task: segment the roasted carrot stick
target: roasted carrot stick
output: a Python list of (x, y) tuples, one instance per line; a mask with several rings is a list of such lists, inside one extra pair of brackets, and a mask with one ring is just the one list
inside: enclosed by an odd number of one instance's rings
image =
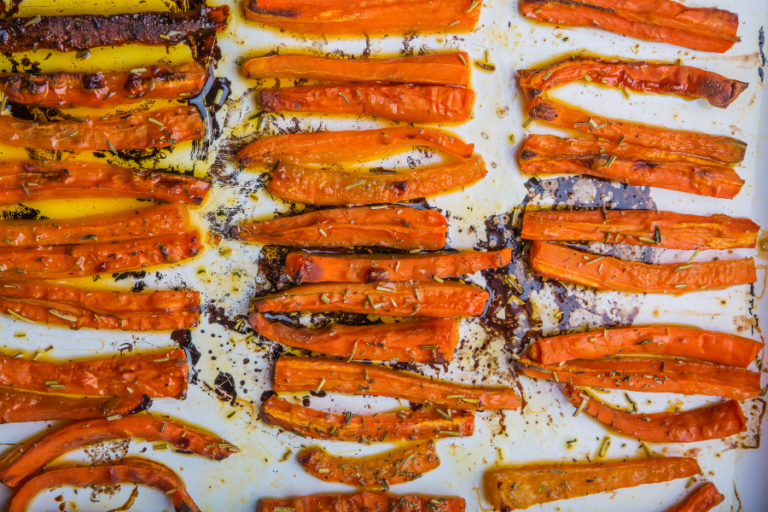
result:
[(711, 510), (716, 506), (724, 501), (725, 496), (720, 494), (713, 483), (708, 483), (698, 489), (682, 503), (667, 510), (667, 512), (707, 512)]
[(686, 357), (722, 364), (746, 368), (753, 362), (762, 348), (764, 344), (742, 337), (724, 333), (676, 326), (660, 325), (649, 325), (617, 328), (561, 335), (537, 340), (529, 349), (528, 356), (538, 363), (549, 364), (576, 359), (595, 359), (619, 353), (624, 354), (653, 354)]
[(525, 509), (535, 505), (563, 499), (568, 499), (642, 485), (664, 482), (697, 475), (701, 470), (695, 458), (671, 457), (655, 457), (646, 459), (631, 461), (615, 461), (585, 464), (560, 463), (538, 464), (489, 470), (484, 476), (484, 485), (487, 499), (496, 510), (512, 510)]
[(238, 449), (218, 436), (172, 420), (147, 416), (129, 416), (110, 421), (105, 419), (76, 422), (46, 433), (15, 448), (0, 459), (0, 479), (9, 487), (16, 487), (24, 480), (59, 457), (69, 452), (89, 446), (115, 440), (140, 438), (148, 442), (162, 441), (170, 444), (177, 449), (196, 454), (217, 461), (225, 459)]
[(75, 73), (61, 72), (35, 75), (13, 74), (0, 76), (0, 91), (13, 102), (49, 107), (91, 107), (100, 108), (152, 99), (175, 99), (198, 94), (202, 89), (206, 76), (205, 70), (196, 62), (174, 66), (168, 65), (160, 65), (120, 72), (86, 73)]
[(522, 9), (524, 15), (537, 20), (564, 26), (574, 26), (595, 28), (645, 40), (666, 43), (701, 51), (724, 53), (741, 39), (737, 36), (739, 21), (736, 13), (714, 8), (692, 8), (670, 0), (654, 0), (639, 2), (630, 2), (622, 0), (590, 0), (586, 2), (575, 2), (567, 0), (523, 0)]
[(512, 388), (471, 386), (444, 381), (428, 379), (416, 374), (388, 369), (381, 366), (332, 360), (291, 357), (281, 357), (275, 365), (274, 388), (277, 392), (320, 390), (360, 395), (384, 396), (403, 399), (418, 403), (429, 403), (454, 409), (471, 410), (517, 409), (519, 405), (519, 398)]
[[(541, 211), (526, 210), (523, 221), (522, 238), (543, 241), (594, 241), (618, 244), (641, 245), (654, 245), (670, 249), (691, 250), (754, 248), (760, 227), (749, 219), (729, 217), (725, 215), (702, 216), (652, 210), (560, 211), (553, 210)], [(656, 228), (664, 234), (659, 244), (654, 243)]]
[(486, 269), (503, 267), (511, 261), (511, 248), (498, 251), (480, 252), (466, 252), (420, 256), (389, 254), (374, 254), (363, 257), (359, 255), (338, 255), (321, 253), (293, 252), (286, 257), (285, 273), (298, 283), (325, 282), (355, 282), (400, 281), (437, 281), (443, 278), (456, 277)]
[(655, 265), (621, 260), (606, 256), (597, 256), (559, 245), (535, 241), (532, 245), (530, 255), (530, 263), (533, 270), (537, 275), (601, 290), (613, 290), (634, 293), (662, 293), (678, 295), (703, 290), (719, 289), (756, 282), (756, 268), (753, 258), (737, 260), (721, 260), (699, 263)]
[(409, 148), (424, 147), (444, 153), (456, 160), (467, 160), (473, 155), (474, 145), (465, 143), (453, 134), (438, 129), (413, 127), (395, 127), (364, 131), (308, 132), (288, 134), (262, 138), (242, 149), (237, 156), (238, 163), (246, 167), (256, 167), (275, 164), (279, 162), (286, 164), (334, 164), (344, 162), (361, 161), (390, 155)]
[(378, 511), (419, 512), (465, 512), (465, 500), (461, 498), (450, 498), (419, 495), (398, 495), (381, 492), (358, 492), (353, 494), (333, 494), (297, 497), (283, 500), (260, 498), (256, 508), (256, 512), (285, 512), (290, 509), (296, 512)]
[(704, 362), (657, 358), (629, 357), (615, 357), (595, 360), (582, 359), (564, 362), (559, 365), (534, 365), (532, 361), (523, 358), (517, 366), (522, 374), (530, 377), (556, 380), (579, 386), (666, 393), (697, 394), (709, 396), (718, 396), (739, 400), (755, 397), (760, 393), (760, 374), (740, 368)]
[(321, 447), (315, 446), (306, 447), (297, 454), (297, 461), (308, 473), (317, 478), (329, 482), (335, 482), (367, 488), (381, 487), (388, 488), (392, 485), (411, 481), (440, 466), (440, 460), (433, 440), (399, 446), (382, 453), (371, 456), (350, 458), (331, 455)]
[(175, 512), (200, 512), (198, 508), (189, 495), (182, 481), (170, 468), (157, 462), (137, 457), (127, 457), (114, 464), (78, 466), (55, 466), (34, 477), (19, 488), (12, 498), (8, 507), (8, 512), (25, 512), (28, 506), (37, 494), (47, 489), (67, 485), (78, 487), (105, 486), (114, 486), (118, 484), (138, 484), (153, 487), (170, 496)]
[(0, 356), (0, 385), (9, 386), (36, 392), (131, 397), (145, 395), (152, 397), (185, 397), (187, 388), (188, 372), (186, 353), (180, 348), (163, 353), (134, 356), (120, 356), (109, 359), (101, 359), (58, 364), (35, 360), (30, 360), (4, 355)]
[(245, 5), (246, 19), (277, 28), (300, 33), (327, 35), (388, 35), (405, 34), (418, 31), (470, 32), (477, 24), (482, 6), (482, 0), (468, 3), (461, 0), (447, 0), (436, 4), (427, 0), (408, 0), (397, 2), (382, 0), (325, 1), (321, 0), (246, 0)]
[(434, 410), (425, 410), (412, 411), (408, 409), (396, 412), (380, 413), (372, 415), (350, 415), (349, 419), (344, 415), (324, 412), (292, 403), (273, 394), (261, 408), (262, 421), (272, 425), (276, 425), (296, 434), (316, 439), (357, 442), (390, 442), (470, 436), (474, 433), (474, 414), (470, 411), (448, 409), (441, 414)]
[(528, 107), (529, 115), (535, 120), (586, 133), (614, 142), (621, 140), (633, 144), (675, 153), (680, 153), (708, 159), (727, 164), (742, 162), (746, 153), (747, 143), (725, 136), (710, 135), (692, 132), (678, 131), (632, 123), (627, 121), (604, 118), (538, 96)]
[(0, 204), (4, 205), (35, 200), (73, 198), (102, 197), (133, 197), (198, 205), (202, 203), (212, 185), (209, 181), (184, 175), (159, 172), (143, 172), (102, 163), (69, 161), (49, 161), (35, 160), (0, 163)]
[(295, 216), (277, 218), (273, 220), (233, 227), (230, 232), (231, 236), (240, 240), (294, 247), (322, 247), (329, 248), (359, 246), (386, 247), (407, 250), (420, 248), (424, 250), (438, 250), (444, 248), (447, 229), (447, 219), (439, 212), (399, 206), (367, 207), (326, 209)]
[(469, 64), (470, 58), (466, 52), (457, 52), (382, 59), (373, 58), (361, 59), (318, 57), (307, 55), (273, 55), (250, 59), (243, 63), (243, 71), (246, 77), (255, 79), (272, 78), (309, 79), (336, 82), (381, 82), (468, 86), (470, 71)]
[(0, 116), (0, 138), (5, 145), (16, 147), (80, 152), (85, 151), (114, 151), (120, 149), (136, 149), (169, 146), (182, 141), (201, 139), (205, 136), (205, 129), (202, 117), (195, 106), (176, 106), (163, 108), (155, 111), (137, 112), (126, 115), (116, 115), (104, 118), (90, 118), (49, 122), (39, 122), (17, 119), (11, 116)]
[(349, 204), (380, 203), (393, 203), (421, 197), (428, 197), (455, 191), (478, 182), (488, 174), (481, 156), (474, 156), (470, 160), (452, 165), (434, 167), (420, 170), (381, 173), (377, 172), (362, 172), (281, 165), (274, 173), (268, 185), (268, 190), (273, 194), (284, 199), (305, 204), (338, 206)]
[(57, 395), (48, 393), (40, 393), (2, 386), (0, 390), (0, 424), (12, 423), (63, 420), (79, 420), (131, 415), (148, 409), (153, 401), (147, 395), (138, 395), (127, 397), (90, 397)]
[[(410, 361), (418, 363), (442, 363), (451, 361), (459, 339), (459, 321), (452, 319), (439, 319), (383, 324), (355, 326), (336, 324), (320, 329), (291, 327), (279, 322), (270, 322), (259, 313), (252, 313), (249, 317), (250, 326), (262, 336), (285, 345), (324, 354), (349, 358), (357, 355), (358, 359), (377, 361), (388, 361), (394, 358), (403, 361)], [(355, 355), (352, 351), (359, 346)]]
[(298, 286), (277, 294), (266, 296), (255, 300), (253, 304), (256, 311), (261, 312), (277, 311), (286, 312), (298, 311), (315, 312), (341, 311), (350, 313), (371, 314), (386, 316), (413, 316), (439, 318), (453, 318), (463, 316), (473, 316), (482, 314), (489, 296), (487, 291), (471, 286), (453, 282), (438, 283), (434, 282), (412, 284), (402, 283), (364, 284), (311, 284)]
[(459, 123), (469, 120), (475, 96), (474, 90), (450, 86), (428, 85), (415, 85), (357, 84), (343, 85), (307, 86), (288, 88), (264, 89), (260, 90), (260, 100), (262, 109), (267, 112), (299, 112), (333, 114), (366, 115), (410, 123)]

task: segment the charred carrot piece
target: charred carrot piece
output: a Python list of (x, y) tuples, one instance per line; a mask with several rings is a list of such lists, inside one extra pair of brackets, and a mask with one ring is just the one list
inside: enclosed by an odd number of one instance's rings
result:
[(291, 357), (281, 357), (275, 365), (274, 388), (277, 392), (303, 391), (320, 389), (332, 392), (339, 392), (358, 395), (384, 396), (403, 399), (418, 403), (429, 402), (436, 405), (463, 410), (480, 410), (517, 409), (519, 405), (519, 398), (512, 388), (471, 386), (444, 381), (428, 379), (416, 374), (388, 369), (381, 366), (332, 360)]
[(433, 440), (429, 440), (397, 447), (382, 453), (371, 456), (350, 458), (331, 455), (321, 447), (315, 446), (306, 447), (297, 454), (297, 461), (308, 473), (317, 478), (329, 482), (335, 482), (367, 488), (380, 487), (388, 488), (392, 485), (411, 481), (440, 466), (440, 460)]
[(718, 332), (676, 326), (658, 325), (624, 327), (561, 335), (537, 340), (529, 349), (528, 356), (538, 363), (552, 364), (575, 359), (595, 359), (616, 354), (654, 354), (692, 358), (710, 362), (746, 368), (753, 362), (763, 347), (762, 343), (739, 336)]
[(67, 485), (78, 487), (105, 486), (132, 484), (144, 485), (158, 489), (170, 497), (175, 512), (199, 512), (199, 509), (189, 495), (181, 479), (168, 467), (160, 463), (137, 457), (127, 457), (114, 464), (79, 466), (55, 466), (34, 477), (22, 485), (12, 497), (7, 512), (25, 512), (35, 496), (47, 489)]
[(568, 248), (564, 246), (536, 241), (532, 245), (530, 255), (530, 263), (533, 270), (537, 275), (601, 290), (613, 290), (634, 293), (661, 293), (678, 295), (708, 289), (719, 289), (756, 282), (756, 268), (753, 258), (737, 260), (721, 260), (699, 263), (654, 265), (620, 260), (609, 256), (597, 256)]
[(218, 436), (166, 418), (155, 418), (148, 416), (130, 416), (114, 420), (98, 419), (76, 422), (46, 433), (15, 448), (0, 459), (0, 478), (8, 486), (15, 487), (42, 468), (66, 453), (89, 446), (109, 441), (140, 438), (147, 442), (161, 441), (170, 444), (177, 449), (196, 454), (217, 461), (224, 460), (237, 450), (235, 446)]
[(438, 250), (444, 248), (447, 229), (447, 219), (439, 212), (399, 206), (380, 206), (376, 207), (341, 208), (321, 210), (295, 216), (277, 218), (273, 220), (233, 227), (230, 232), (231, 236), (240, 240), (293, 247), (322, 247), (331, 248), (357, 246), (386, 247), (407, 250), (419, 249), (428, 250)]
[(535, 120), (586, 133), (617, 143), (625, 140), (631, 144), (654, 148), (664, 151), (696, 156), (727, 164), (742, 162), (746, 153), (747, 144), (734, 138), (690, 132), (678, 131), (632, 123), (627, 121), (604, 118), (538, 96), (528, 107), (529, 115)]
[(144, 172), (102, 163), (69, 161), (65, 163), (60, 161), (35, 160), (0, 163), (0, 204), (5, 205), (36, 200), (74, 198), (105, 197), (130, 197), (198, 205), (203, 202), (211, 186), (210, 181), (184, 175), (159, 172)]
[(9, 386), (36, 392), (128, 397), (146, 395), (153, 397), (185, 397), (187, 388), (188, 374), (186, 352), (180, 348), (163, 353), (134, 356), (121, 356), (112, 358), (59, 364), (0, 355), (0, 385)]
[(620, 433), (649, 442), (668, 442), (683, 443), (725, 438), (747, 430), (746, 421), (738, 401), (732, 400), (683, 412), (668, 412), (648, 414), (639, 413), (630, 411), (615, 408), (601, 402), (584, 391), (580, 391), (572, 385), (566, 385), (564, 392), (569, 401), (582, 412), (586, 413), (610, 428)]
[(725, 496), (720, 494), (713, 483), (708, 483), (697, 490), (682, 503), (667, 510), (667, 512), (708, 512), (725, 500)]
[(447, 0), (436, 5), (428, 0), (408, 0), (394, 3), (384, 0), (325, 1), (311, 0), (249, 0), (244, 3), (246, 19), (280, 29), (301, 33), (327, 35), (361, 35), (406, 34), (418, 31), (465, 32), (472, 31), (478, 22), (483, 0), (469, 3), (459, 0)]
[(283, 512), (289, 509), (299, 512), (334, 512), (342, 510), (357, 511), (383, 511), (396, 510), (404, 512), (465, 512), (465, 500), (461, 498), (438, 497), (421, 495), (398, 495), (381, 492), (359, 492), (352, 494), (333, 494), (297, 497), (283, 500), (261, 498), (257, 504), (256, 512)]
[(346, 85), (308, 86), (288, 88), (264, 89), (260, 90), (260, 100), (262, 109), (267, 112), (298, 112), (332, 114), (365, 115), (409, 123), (442, 123), (446, 122), (459, 123), (469, 120), (475, 96), (471, 89), (450, 86), (428, 85), (417, 85), (353, 84)]
[(458, 410), (444, 411), (442, 415), (436, 411), (426, 409), (415, 411), (408, 409), (397, 412), (378, 413), (374, 415), (352, 415), (348, 418), (344, 415), (324, 412), (293, 403), (274, 395), (262, 406), (261, 413), (263, 422), (281, 427), (290, 432), (316, 439), (356, 442), (390, 442), (470, 436), (474, 433), (474, 414), (470, 411)]
[(202, 139), (205, 135), (205, 129), (202, 117), (195, 106), (177, 106), (163, 108), (155, 111), (137, 112), (126, 115), (115, 115), (104, 118), (90, 118), (52, 122), (39, 122), (17, 119), (10, 116), (0, 116), (0, 135), (3, 144), (15, 147), (70, 151), (76, 152), (87, 151), (114, 151), (122, 149), (139, 149), (153, 147), (166, 147), (182, 141)]
[(366, 283), (382, 281), (433, 281), (440, 282), (443, 278), (457, 277), (491, 268), (498, 268), (509, 264), (511, 260), (511, 248), (498, 251), (480, 252), (466, 252), (420, 256), (389, 254), (373, 254), (366, 257), (359, 255), (338, 255), (318, 253), (297, 252), (291, 253), (286, 258), (285, 273), (298, 283), (331, 282), (351, 282)]
[(568, 499), (642, 485), (664, 482), (697, 475), (701, 470), (695, 458), (673, 457), (655, 457), (647, 459), (630, 461), (617, 460), (591, 464), (570, 463), (536, 464), (490, 470), (484, 476), (484, 485), (487, 499), (496, 510), (514, 510), (525, 509), (536, 505), (564, 499)]
[(194, 62), (175, 66), (160, 65), (120, 72), (84, 73), (74, 73), (62, 72), (32, 75), (24, 74), (13, 74), (0, 76), (0, 91), (12, 102), (48, 107), (91, 107), (100, 108), (152, 99), (176, 99), (187, 96), (194, 96), (202, 90), (207, 74), (200, 64)]
[(376, 130), (298, 133), (264, 137), (247, 146), (238, 153), (237, 159), (242, 166), (249, 167), (270, 166), (280, 162), (284, 164), (334, 164), (344, 162), (362, 161), (391, 155), (403, 150), (418, 147), (424, 147), (441, 152), (457, 160), (467, 160), (473, 155), (474, 145), (465, 143), (453, 134), (438, 129), (409, 127), (396, 127)]
[(525, 16), (541, 21), (560, 25), (595, 28), (649, 41), (662, 42), (696, 50), (723, 53), (730, 49), (740, 39), (737, 35), (739, 20), (736, 13), (714, 8), (692, 8), (670, 0), (655, 0), (640, 2), (629, 2), (621, 0), (590, 0), (586, 2), (574, 2), (570, 0), (523, 0), (522, 11)]
[[(291, 327), (279, 322), (271, 322), (259, 313), (252, 313), (249, 317), (249, 323), (254, 330), (268, 339), (292, 347), (329, 355), (362, 359), (374, 361), (388, 361), (394, 358), (403, 361), (411, 361), (417, 363), (443, 363), (451, 361), (459, 339), (459, 321), (452, 319), (439, 319), (397, 323), (354, 326), (336, 324), (322, 328), (309, 328)], [(354, 350), (359, 345), (360, 351)]]
[(380, 203), (393, 203), (421, 197), (429, 197), (458, 190), (477, 182), (486, 176), (487, 171), (481, 157), (475, 156), (469, 160), (457, 164), (403, 172), (362, 172), (281, 165), (274, 173), (268, 185), (268, 190), (273, 194), (284, 199), (305, 204), (336, 206), (351, 204)]
[(667, 393), (696, 394), (742, 400), (756, 396), (760, 393), (760, 374), (740, 368), (704, 362), (674, 359), (631, 357), (615, 357), (595, 360), (584, 359), (568, 361), (559, 365), (534, 365), (532, 360), (524, 359), (517, 366), (523, 375), (536, 378), (557, 380), (579, 386)]
[(301, 285), (280, 293), (259, 298), (252, 303), (257, 312), (290, 312), (294, 311), (317, 312), (342, 311), (351, 313), (370, 314), (386, 316), (413, 316), (439, 318), (451, 318), (480, 315), (484, 311), (489, 295), (487, 291), (471, 286), (454, 282), (427, 282), (414, 284), (402, 283), (360, 284), (334, 283)]

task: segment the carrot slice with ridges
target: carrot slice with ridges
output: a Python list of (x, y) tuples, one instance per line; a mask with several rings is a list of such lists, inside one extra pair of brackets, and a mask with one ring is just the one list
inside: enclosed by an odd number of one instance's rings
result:
[(725, 500), (725, 496), (720, 494), (713, 483), (707, 483), (698, 489), (682, 503), (675, 506), (667, 510), (667, 512), (708, 512)]
[(334, 512), (342, 510), (347, 511), (390, 511), (398, 510), (404, 512), (465, 512), (465, 500), (461, 498), (454, 498), (417, 495), (399, 495), (381, 492), (359, 492), (354, 494), (332, 494), (313, 496), (305, 496), (282, 500), (261, 498), (257, 505), (256, 512), (284, 512), (288, 509), (298, 512)]

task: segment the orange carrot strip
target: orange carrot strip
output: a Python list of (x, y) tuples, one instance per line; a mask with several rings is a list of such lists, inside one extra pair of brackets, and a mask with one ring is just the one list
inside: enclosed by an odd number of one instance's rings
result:
[[(383, 324), (355, 326), (336, 324), (319, 329), (291, 327), (279, 322), (271, 322), (258, 313), (252, 313), (249, 317), (249, 323), (254, 330), (268, 339), (289, 346), (324, 354), (349, 358), (354, 357), (374, 361), (388, 361), (394, 358), (403, 361), (412, 361), (418, 363), (443, 363), (451, 361), (459, 339), (459, 321), (454, 319), (439, 319)], [(360, 350), (354, 350), (359, 346)]]
[(373, 58), (355, 59), (301, 55), (273, 55), (250, 59), (243, 63), (243, 71), (246, 77), (254, 79), (273, 78), (308, 79), (337, 82), (380, 82), (469, 86), (470, 58), (466, 52), (457, 52), (382, 59)]
[(356, 442), (390, 442), (470, 436), (474, 433), (474, 415), (471, 411), (453, 410), (450, 419), (433, 410), (423, 410), (413, 411), (408, 409), (397, 412), (378, 413), (373, 415), (351, 415), (348, 422), (345, 415), (324, 412), (293, 403), (274, 395), (261, 407), (262, 421), (268, 424), (278, 426), (296, 434), (316, 439)]
[(720, 260), (702, 263), (653, 265), (619, 260), (613, 257), (597, 256), (558, 245), (536, 241), (532, 245), (530, 255), (530, 263), (533, 270), (537, 275), (601, 290), (613, 290), (634, 293), (664, 293), (677, 295), (707, 289), (719, 289), (756, 282), (756, 268), (753, 258), (737, 260)]
[(324, 312), (335, 311), (386, 316), (413, 316), (439, 318), (450, 318), (480, 315), (484, 311), (489, 295), (487, 291), (471, 286), (454, 282), (437, 283), (427, 282), (414, 284), (400, 283), (366, 284), (329, 283), (301, 285), (282, 292), (257, 299), (252, 303), (257, 312), (279, 311), (284, 312), (302, 311), (307, 312)]
[(297, 497), (283, 500), (260, 498), (256, 508), (256, 512), (284, 512), (288, 509), (298, 512), (327, 512), (350, 511), (380, 511), (385, 512), (397, 510), (399, 512), (465, 512), (465, 500), (461, 498), (451, 498), (420, 495), (398, 495), (381, 492), (358, 492), (353, 494), (332, 494)]
[(753, 362), (762, 349), (763, 344), (743, 337), (724, 333), (683, 327), (663, 325), (648, 325), (616, 328), (569, 334), (539, 339), (530, 348), (528, 356), (539, 363), (550, 364), (576, 359), (595, 359), (619, 353), (626, 354), (655, 354), (693, 358), (710, 362), (746, 368)]
[(287, 134), (261, 138), (242, 149), (237, 156), (238, 163), (246, 167), (257, 167), (265, 165), (273, 165), (278, 162), (292, 164), (332, 164), (373, 159), (394, 154), (401, 150), (417, 147), (423, 147), (442, 152), (457, 160), (467, 160), (473, 155), (474, 144), (466, 144), (453, 134), (438, 129), (410, 127), (395, 127), (367, 131), (307, 132)]
[(447, 219), (437, 211), (423, 210), (402, 206), (369, 207), (326, 209), (290, 217), (277, 218), (273, 220), (233, 227), (230, 232), (231, 236), (240, 240), (294, 247), (324, 247), (329, 248), (359, 246), (386, 247), (407, 250), (419, 248), (426, 250), (438, 250), (444, 248), (447, 229)]
[(429, 379), (416, 374), (389, 369), (381, 366), (362, 363), (355, 363), (332, 360), (291, 357), (281, 357), (275, 365), (274, 378), (274, 389), (278, 392), (293, 392), (320, 389), (327, 391), (360, 395), (383, 396), (407, 400), (417, 403), (427, 402), (440, 406), (464, 410), (479, 410), (518, 409), (520, 401), (513, 388), (472, 386), (444, 381)]
[(261, 108), (267, 112), (299, 112), (333, 114), (364, 115), (380, 117), (391, 120), (409, 123), (460, 123), (469, 120), (475, 95), (471, 89), (450, 86), (428, 85), (417, 85), (354, 84), (350, 85), (308, 86), (288, 88), (264, 89), (260, 91)]
[(631, 461), (609, 461), (588, 464), (576, 463), (560, 463), (536, 464), (489, 470), (484, 476), (484, 485), (487, 499), (496, 510), (515, 510), (528, 508), (535, 505), (563, 499), (569, 499), (643, 485), (664, 482), (692, 476), (702, 472), (695, 458), (671, 457), (654, 457), (646, 459)]
[(268, 190), (273, 194), (284, 199), (305, 204), (338, 206), (349, 204), (380, 203), (393, 203), (421, 197), (429, 197), (458, 190), (480, 181), (488, 173), (481, 157), (475, 156), (469, 160), (456, 164), (425, 169), (382, 174), (371, 172), (280, 166), (275, 172), (268, 185)]
[(666, 512), (708, 512), (725, 500), (725, 496), (720, 494), (713, 483), (708, 483), (697, 490), (682, 503), (671, 508)]

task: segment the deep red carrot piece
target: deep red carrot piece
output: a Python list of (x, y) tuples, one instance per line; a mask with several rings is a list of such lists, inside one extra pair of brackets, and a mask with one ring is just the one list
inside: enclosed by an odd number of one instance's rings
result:
[(290, 509), (296, 512), (378, 511), (419, 512), (465, 512), (465, 500), (461, 498), (451, 498), (420, 495), (399, 495), (381, 492), (358, 492), (353, 494), (331, 494), (312, 496), (304, 496), (281, 500), (261, 498), (256, 506), (256, 512), (286, 512)]
[(708, 483), (698, 489), (682, 503), (667, 510), (667, 512), (708, 512), (725, 500), (725, 496), (720, 494), (713, 483)]

